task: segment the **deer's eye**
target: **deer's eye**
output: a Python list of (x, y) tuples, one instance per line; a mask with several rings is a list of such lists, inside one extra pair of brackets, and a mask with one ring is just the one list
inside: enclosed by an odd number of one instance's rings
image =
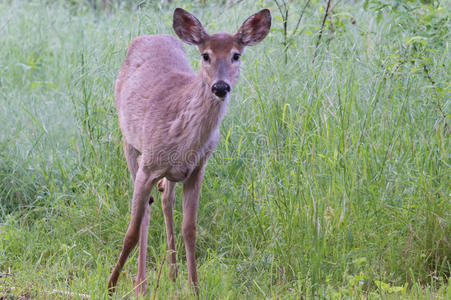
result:
[(239, 60), (241, 55), (239, 53), (235, 53), (233, 56), (232, 60), (234, 61), (238, 61)]
[(202, 56), (203, 60), (207, 62), (210, 60), (210, 57), (208, 53), (203, 53)]

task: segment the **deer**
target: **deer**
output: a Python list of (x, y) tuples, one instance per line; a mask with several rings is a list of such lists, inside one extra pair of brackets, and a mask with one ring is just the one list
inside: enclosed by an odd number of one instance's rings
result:
[(231, 91), (240, 76), (240, 59), (245, 47), (256, 45), (266, 37), (271, 28), (271, 15), (269, 9), (263, 9), (246, 19), (235, 34), (223, 33), (208, 34), (199, 20), (189, 12), (181, 8), (175, 8), (173, 16), (173, 29), (181, 41), (197, 47), (200, 53), (199, 71), (195, 73), (191, 67), (182, 43), (174, 36), (165, 34), (140, 36), (132, 40), (115, 84), (114, 92), (126, 160), (133, 182), (133, 192), (131, 212), (131, 218), (124, 238), (121, 252), (109, 279), (108, 288), (110, 294), (114, 293), (120, 273), (130, 253), (139, 242), (138, 269), (135, 284), (135, 295), (143, 295), (147, 284), (146, 275), (146, 253), (151, 204), (155, 201), (150, 192), (156, 185), (161, 194), (162, 209), (165, 223), (169, 257), (169, 276), (174, 282), (178, 272), (175, 248), (173, 211), (175, 200), (175, 189), (177, 181), (183, 183), (183, 205), (182, 236), (184, 241), (188, 274), (188, 284), (198, 295), (198, 283), (195, 250), (197, 213), (201, 188), (206, 164), (218, 144), (220, 135), (219, 128), (229, 103)]

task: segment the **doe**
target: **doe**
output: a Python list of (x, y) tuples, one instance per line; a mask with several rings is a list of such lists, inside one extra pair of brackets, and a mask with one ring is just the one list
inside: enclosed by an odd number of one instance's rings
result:
[(130, 253), (139, 242), (138, 270), (135, 291), (137, 295), (144, 294), (146, 283), (145, 267), (148, 229), (150, 218), (150, 205), (153, 201), (151, 190), (158, 183), (158, 190), (162, 191), (162, 206), (166, 228), (170, 267), (170, 276), (174, 281), (177, 274), (173, 220), (173, 208), (175, 200), (175, 186), (177, 182), (183, 182), (183, 210), (182, 233), (185, 245), (189, 284), (198, 292), (195, 254), (196, 222), (199, 196), (206, 163), (217, 145), (219, 138), (219, 127), (229, 102), (229, 95), (240, 74), (240, 57), (245, 47), (257, 44), (265, 38), (271, 28), (271, 17), (269, 9), (264, 9), (246, 19), (242, 25), (234, 35), (224, 33), (208, 34), (198, 19), (184, 9), (176, 8), (173, 17), (173, 28), (180, 39), (186, 43), (197, 46), (201, 54), (200, 66), (197, 75), (191, 68), (181, 42), (171, 35), (148, 35), (137, 37), (131, 42), (124, 62), (115, 84), (115, 96), (126, 159), (134, 184), (131, 217), (118, 261), (110, 277), (108, 285), (109, 291), (113, 293), (120, 273)]

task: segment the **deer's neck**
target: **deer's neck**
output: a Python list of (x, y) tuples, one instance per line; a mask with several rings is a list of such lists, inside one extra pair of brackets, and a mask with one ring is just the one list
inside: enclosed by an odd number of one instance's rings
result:
[(200, 137), (208, 137), (213, 131), (218, 130), (225, 113), (226, 113), (229, 100), (229, 95), (223, 100), (218, 99), (211, 91), (210, 86), (202, 79), (202, 75), (198, 74), (190, 85), (189, 92), (188, 102), (185, 108), (184, 115), (188, 118), (185, 118), (186, 126), (191, 129), (197, 130)]
[(191, 136), (192, 140), (197, 144), (206, 144), (218, 130), (221, 122), (226, 111), (229, 100), (228, 96), (223, 100), (218, 99), (211, 91), (210, 87), (202, 78), (201, 74), (198, 74), (187, 86), (187, 92), (184, 98), (187, 99), (184, 106), (179, 115), (178, 120), (179, 129), (184, 131)]

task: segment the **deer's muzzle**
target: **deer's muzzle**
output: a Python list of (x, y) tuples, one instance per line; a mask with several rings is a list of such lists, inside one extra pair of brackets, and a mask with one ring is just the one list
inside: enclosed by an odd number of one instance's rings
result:
[(224, 98), (231, 89), (229, 84), (222, 80), (218, 81), (212, 86), (212, 93), (214, 93), (217, 97), (222, 98)]

